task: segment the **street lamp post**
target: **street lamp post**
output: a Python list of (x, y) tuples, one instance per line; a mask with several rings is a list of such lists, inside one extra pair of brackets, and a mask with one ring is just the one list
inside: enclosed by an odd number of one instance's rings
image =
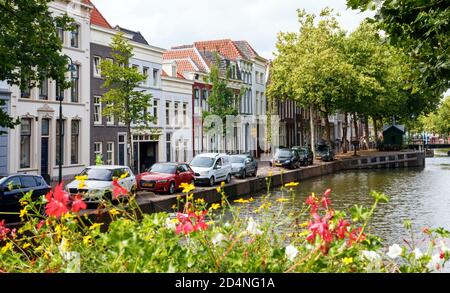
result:
[[(58, 183), (60, 184), (62, 181), (62, 174), (63, 154), (63, 137), (62, 132), (63, 134), (62, 111), (62, 103), (64, 99), (64, 97), (61, 93), (61, 89), (62, 83), (58, 82), (57, 85), (58, 88), (56, 97), (59, 102), (59, 160), (58, 162), (59, 166), (59, 170)], [(64, 56), (69, 59), (70, 63), (69, 62), (68, 68), (71, 73), (71, 79), (73, 76), (74, 71), (76, 71), (74, 64), (72, 60), (68, 55)]]

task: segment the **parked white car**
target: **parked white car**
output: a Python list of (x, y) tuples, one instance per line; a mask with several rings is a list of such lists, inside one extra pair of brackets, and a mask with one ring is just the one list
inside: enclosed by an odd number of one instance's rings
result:
[[(111, 192), (113, 189), (113, 179), (119, 179), (118, 183), (124, 188), (131, 192), (135, 191), (137, 187), (136, 179), (135, 176), (129, 167), (125, 166), (103, 166), (89, 166), (80, 173), (79, 176), (87, 176), (87, 178), (84, 182), (84, 186), (80, 189), (78, 188), (80, 183), (78, 180), (74, 180), (66, 186), (67, 191), (72, 194), (84, 194), (84, 200), (87, 202), (99, 202), (101, 198), (105, 197), (111, 199)], [(127, 176), (121, 179), (125, 173)]]
[(225, 154), (214, 153), (198, 154), (190, 163), (190, 168), (194, 171), (195, 175), (195, 183), (206, 184), (212, 186), (216, 183), (224, 181), (228, 184), (231, 180), (232, 176), (232, 168), (229, 156)]

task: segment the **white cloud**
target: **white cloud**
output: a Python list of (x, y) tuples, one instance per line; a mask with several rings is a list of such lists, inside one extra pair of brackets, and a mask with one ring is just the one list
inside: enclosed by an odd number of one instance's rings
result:
[(191, 43), (195, 41), (228, 38), (235, 40), (245, 39), (250, 42), (259, 54), (267, 58), (272, 58), (272, 53), (275, 49), (275, 45), (277, 33), (281, 31), (298, 31), (298, 26), (296, 9), (303, 8), (309, 12), (318, 14), (322, 8), (328, 6), (341, 14), (339, 21), (345, 30), (353, 31), (368, 14), (361, 14), (356, 11), (346, 10), (345, 0), (300, 1), (296, 0), (229, 0), (225, 1), (217, 0), (165, 0), (161, 1), (147, 0), (91, 0), (113, 26), (117, 25), (141, 32), (152, 45), (168, 48), (178, 45)]

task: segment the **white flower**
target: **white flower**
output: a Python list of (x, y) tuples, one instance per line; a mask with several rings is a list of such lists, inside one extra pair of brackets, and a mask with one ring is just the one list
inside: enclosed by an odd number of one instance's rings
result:
[(295, 246), (291, 245), (290, 245), (286, 247), (285, 252), (286, 256), (289, 261), (293, 261), (297, 255), (298, 254), (298, 250)]
[(443, 264), (443, 260), (441, 259), (439, 254), (435, 254), (434, 256), (433, 254), (431, 261), (428, 263), (427, 268), (430, 270), (437, 270), (439, 266), (441, 266)]
[(250, 218), (248, 222), (248, 225), (246, 231), (253, 235), (261, 235), (262, 233), (262, 231), (258, 229), (258, 225), (254, 220), (253, 218)]
[(401, 256), (403, 250), (402, 249), (398, 244), (393, 244), (395, 245), (390, 246), (387, 254), (390, 258), (395, 259)]
[(226, 240), (225, 234), (224, 236), (222, 233), (218, 233), (212, 238), (212, 242), (214, 246), (222, 244), (222, 242)]
[(413, 252), (415, 256), (415, 259), (418, 260), (423, 256), (423, 254), (419, 248), (416, 248)]
[(174, 230), (176, 227), (176, 225), (173, 219), (167, 218), (166, 219), (166, 227), (170, 230)]
[(228, 228), (229, 227), (232, 225), (228, 222), (227, 222), (223, 225)]
[(443, 253), (450, 251), (448, 247), (447, 248), (446, 244), (444, 240), (441, 240), (439, 246), (442, 252), (445, 252)]
[(362, 250), (362, 255), (368, 260), (372, 262), (379, 261), (381, 259), (380, 255), (376, 252), (374, 251), (370, 251), (364, 250), (363, 252)]

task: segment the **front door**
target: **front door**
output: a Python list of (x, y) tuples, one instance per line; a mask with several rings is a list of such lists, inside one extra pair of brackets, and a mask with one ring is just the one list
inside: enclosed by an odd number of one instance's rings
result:
[(44, 179), (49, 183), (50, 178), (49, 173), (49, 142), (50, 124), (50, 120), (48, 119), (42, 119), (41, 130), (41, 174)]

